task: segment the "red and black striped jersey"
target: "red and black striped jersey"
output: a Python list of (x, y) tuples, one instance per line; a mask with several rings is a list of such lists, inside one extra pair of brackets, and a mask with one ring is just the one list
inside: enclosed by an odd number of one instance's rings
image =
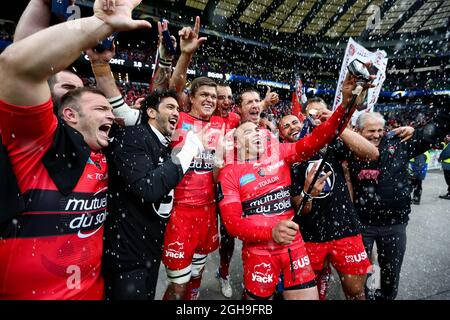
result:
[(222, 193), (219, 205), (222, 219), (229, 233), (240, 238), (244, 242), (243, 246), (257, 253), (266, 251), (275, 252), (285, 247), (274, 243), (272, 237), (272, 230), (281, 220), (290, 219), (295, 215), (291, 205), (291, 197), (290, 190), (291, 186), (290, 165), (296, 162), (307, 160), (333, 139), (333, 135), (338, 127), (345, 111), (341, 105), (327, 121), (318, 127), (309, 135), (295, 143), (280, 144), (267, 130), (266, 136), (269, 135), (270, 139), (263, 139), (267, 144), (264, 155), (258, 160), (232, 163), (221, 170), (219, 177), (220, 188)]
[(25, 197), (26, 211), (0, 226), (0, 299), (102, 299), (104, 295), (103, 279), (101, 273), (101, 261), (103, 245), (103, 226), (107, 213), (107, 165), (105, 156), (101, 153), (91, 152), (80, 179), (70, 194), (64, 195), (59, 191), (43, 164), (42, 159), (54, 141), (59, 124), (53, 113), (53, 105), (51, 101), (35, 106), (16, 106), (0, 101), (0, 128), (3, 142), (7, 149), (9, 157), (21, 191)]
[[(215, 196), (213, 176), (214, 161), (214, 154), (211, 149), (207, 149), (198, 157), (194, 157), (191, 163), (190, 168), (186, 173), (180, 183), (176, 186), (174, 196), (174, 205), (181, 204), (191, 206), (204, 206), (215, 202)], [(212, 116), (210, 121), (201, 120), (181, 111), (177, 126), (176, 134), (173, 140), (172, 146), (175, 150), (183, 145), (185, 136), (189, 130), (198, 130), (210, 123), (210, 128), (220, 130), (224, 122), (222, 118), (217, 116)], [(215, 146), (215, 140), (219, 135), (214, 135), (210, 142), (211, 146)]]

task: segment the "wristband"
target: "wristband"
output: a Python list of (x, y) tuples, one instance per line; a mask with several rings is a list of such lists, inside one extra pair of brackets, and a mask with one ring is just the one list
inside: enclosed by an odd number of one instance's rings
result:
[(120, 94), (119, 96), (108, 98), (107, 99), (109, 103), (110, 103), (114, 110), (115, 109), (121, 107), (124, 105), (125, 105), (125, 101), (124, 101), (122, 96)]
[(168, 60), (161, 58), (159, 60), (159, 67), (164, 68), (170, 68), (172, 64), (172, 61), (170, 60)]
[(91, 64), (92, 70), (95, 76), (107, 76), (111, 75), (111, 69), (109, 64), (107, 63), (94, 63), (96, 64)]
[(314, 199), (313, 198), (310, 194), (308, 194), (302, 190), (301, 195), (302, 197), (307, 199), (308, 202), (310, 202)]
[[(161, 43), (158, 49), (159, 57), (159, 59), (162, 59), (166, 61), (170, 61), (174, 58), (173, 57), (169, 52), (168, 54), (168, 49), (163, 49)], [(163, 56), (163, 50), (165, 54)]]

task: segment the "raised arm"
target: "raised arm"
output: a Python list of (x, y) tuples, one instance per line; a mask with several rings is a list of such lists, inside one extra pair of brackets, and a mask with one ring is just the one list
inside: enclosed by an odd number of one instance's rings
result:
[[(49, 27), (51, 16), (51, 0), (31, 0), (27, 6), (20, 19), (17, 25), (14, 36), (14, 42), (21, 40), (45, 28)], [(69, 5), (75, 5), (75, 0), (69, 0)]]
[(149, 22), (141, 20), (134, 21), (131, 17), (132, 10), (142, 1), (136, 0), (116, 0), (114, 10), (104, 9), (103, 0), (96, 0), (94, 4), (94, 15), (87, 18), (65, 22), (40, 31), (9, 46), (0, 57), (0, 72), (4, 77), (0, 89), (0, 99), (16, 105), (37, 105), (46, 102), (50, 97), (50, 92), (47, 81), (50, 76), (66, 68), (79, 56), (82, 51), (95, 46), (101, 40), (109, 36), (115, 31), (125, 31), (145, 27), (151, 27)]
[(278, 103), (279, 101), (279, 95), (275, 92), (271, 92), (271, 89), (268, 85), (265, 97), (262, 101), (261, 104), (262, 110), (266, 110), (269, 107)]
[(412, 138), (406, 142), (408, 150), (408, 154), (409, 158), (412, 158), (423, 153), (428, 150), (434, 145), (440, 141), (442, 141), (446, 135), (450, 133), (450, 106), (440, 108), (434, 116), (432, 120), (425, 126), (423, 128), (417, 129), (415, 131)]
[(96, 80), (97, 88), (103, 92), (113, 108), (113, 112), (117, 122), (125, 126), (131, 126), (136, 125), (140, 122), (141, 116), (140, 110), (134, 109), (126, 104), (112, 74), (109, 62), (115, 55), (115, 46), (110, 50), (106, 50), (101, 53), (99, 53), (92, 49), (85, 50), (91, 63), (92, 70)]
[(366, 139), (357, 133), (347, 128), (341, 133), (340, 136), (347, 147), (351, 150), (354, 157), (359, 160), (366, 161), (376, 161), (379, 157), (379, 152), (377, 147), (376, 147)]
[(183, 91), (185, 87), (187, 75), (187, 71), (192, 59), (192, 56), (206, 39), (204, 36), (199, 38), (200, 24), (200, 19), (197, 15), (196, 19), (195, 24), (193, 31), (190, 27), (185, 27), (179, 31), (180, 41), (180, 46), (181, 54), (178, 60), (174, 71), (170, 80), (170, 87), (175, 89), (181, 98), (184, 93)]
[(369, 82), (364, 86), (363, 90), (357, 97), (355, 105), (349, 112), (345, 122), (341, 128), (340, 132), (337, 131), (347, 109), (351, 107), (350, 102), (352, 99), (353, 91), (356, 87), (356, 78), (348, 74), (347, 75), (343, 84), (342, 92), (343, 96), (343, 102), (333, 113), (329, 119), (313, 130), (311, 134), (295, 143), (295, 147), (297, 155), (297, 160), (303, 161), (308, 159), (320, 150), (324, 146), (332, 142), (334, 137), (341, 134), (351, 117), (351, 116), (355, 109), (354, 107), (364, 101), (364, 98), (368, 88), (373, 86)]
[[(163, 31), (168, 30), (168, 21), (162, 22), (164, 23), (158, 22), (159, 44), (158, 49), (159, 57), (157, 65), (155, 65), (156, 70), (152, 80), (151, 86), (152, 90), (158, 90), (168, 88), (170, 83), (170, 79), (172, 72), (172, 61), (174, 57), (170, 53), (166, 47), (165, 42), (163, 38)], [(174, 36), (170, 36), (175, 50), (177, 46), (176, 39)]]
[(97, 88), (103, 92), (107, 98), (113, 98), (111, 97), (121, 96), (121, 93), (112, 74), (109, 62), (115, 55), (115, 46), (114, 44), (111, 50), (105, 50), (102, 52), (97, 52), (93, 49), (85, 50), (90, 62), (92, 70), (96, 80), (96, 84)]

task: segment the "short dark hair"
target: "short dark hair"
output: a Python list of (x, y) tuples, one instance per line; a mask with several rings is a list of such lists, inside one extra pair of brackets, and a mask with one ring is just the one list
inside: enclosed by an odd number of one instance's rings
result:
[(215, 81), (217, 85), (217, 87), (230, 87), (230, 83), (228, 81), (220, 80), (215, 80)]
[(207, 77), (197, 77), (199, 78), (195, 78), (191, 83), (190, 88), (190, 93), (193, 97), (201, 86), (208, 86), (212, 87), (217, 88), (217, 85), (215, 81)]
[(78, 112), (80, 112), (80, 107), (78, 103), (79, 100), (81, 96), (85, 93), (91, 93), (100, 95), (106, 98), (106, 97), (103, 92), (95, 88), (89, 87), (81, 87), (71, 90), (70, 90), (61, 97), (61, 99), (60, 103), (58, 107), (58, 114), (61, 115), (64, 108), (69, 106), (76, 110)]
[(236, 99), (236, 103), (238, 107), (242, 107), (241, 106), (243, 100), (243, 96), (245, 93), (254, 92), (259, 94), (257, 95), (260, 95), (259, 91), (252, 87), (248, 87), (244, 89), (238, 94)]
[(151, 108), (157, 111), (159, 110), (159, 106), (162, 100), (169, 97), (173, 98), (178, 101), (178, 96), (177, 92), (173, 89), (157, 89), (159, 90), (155, 90), (146, 96), (144, 100), (141, 105), (140, 109), (142, 114), (141, 117), (141, 123), (147, 123), (149, 119), (149, 117), (147, 113), (148, 108)]
[(325, 105), (328, 110), (329, 108), (329, 107), (327, 103), (322, 98), (318, 97), (312, 97), (307, 100), (305, 108), (305, 112), (306, 112), (306, 108), (309, 104), (316, 103), (321, 103)]
[(76, 76), (78, 76), (78, 75), (70, 70), (62, 70), (62, 71), (55, 73), (57, 74), (52, 74), (47, 80), (48, 84), (50, 88), (51, 92), (53, 92), (53, 89), (55, 85), (58, 81), (58, 75), (65, 72), (66, 73), (72, 74)]

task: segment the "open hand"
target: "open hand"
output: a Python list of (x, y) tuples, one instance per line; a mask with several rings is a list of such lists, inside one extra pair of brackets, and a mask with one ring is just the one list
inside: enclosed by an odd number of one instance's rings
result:
[(140, 28), (151, 28), (151, 24), (147, 21), (143, 20), (132, 20), (132, 12), (141, 2), (141, 0), (95, 0), (94, 7), (93, 5), (94, 14), (96, 17), (102, 20), (114, 30), (112, 31), (125, 31), (132, 30)]
[(202, 43), (208, 39), (205, 37), (199, 37), (200, 25), (200, 19), (197, 15), (193, 31), (190, 27), (185, 27), (181, 29), (178, 33), (180, 37), (180, 48), (182, 53), (191, 54), (195, 53)]
[(415, 131), (416, 130), (412, 127), (408, 126), (403, 126), (405, 127), (400, 127), (392, 130), (395, 134), (397, 136), (401, 138), (402, 138), (401, 142), (407, 141), (407, 140), (411, 139)]
[(263, 106), (267, 107), (270, 106), (277, 104), (279, 101), (279, 95), (275, 92), (271, 92), (271, 89), (268, 85), (265, 97), (263, 101)]
[[(159, 43), (159, 49), (160, 57), (163, 59), (167, 60), (171, 60), (174, 58), (173, 57), (166, 46), (163, 37), (163, 31), (167, 30), (168, 28), (168, 20), (167, 22), (166, 20), (162, 22), (164, 23), (158, 22)], [(176, 51), (177, 46), (177, 42), (175, 37), (172, 34), (170, 37), (172, 41), (172, 45)]]
[[(312, 197), (316, 197), (320, 195), (325, 185), (328, 178), (331, 174), (332, 172), (330, 171), (318, 178), (310, 194)], [(319, 162), (315, 162), (313, 166), (309, 172), (308, 172), (304, 185), (304, 193), (308, 191), (316, 172), (319, 165)]]

